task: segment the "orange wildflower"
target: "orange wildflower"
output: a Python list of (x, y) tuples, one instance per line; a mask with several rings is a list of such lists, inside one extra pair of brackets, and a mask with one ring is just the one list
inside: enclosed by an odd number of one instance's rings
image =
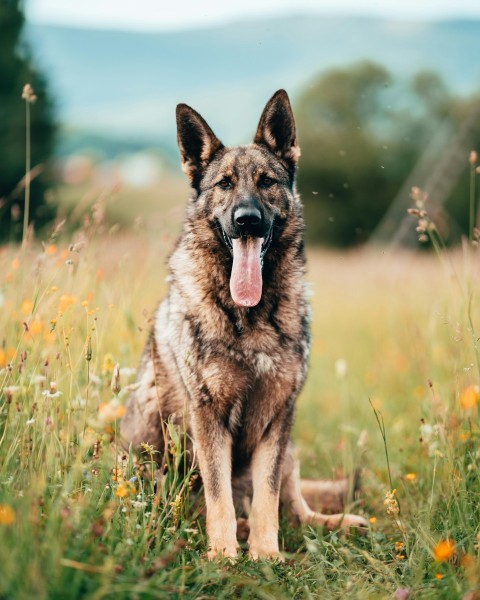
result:
[(411, 472), (406, 474), (405, 477), (406, 480), (411, 482), (415, 481), (417, 476), (416, 473)]
[(15, 512), (11, 506), (4, 504), (0, 504), (0, 525), (4, 525), (7, 526), (13, 524), (15, 521)]
[(62, 295), (59, 300), (59, 305), (58, 309), (60, 313), (64, 313), (68, 308), (77, 302), (77, 298), (73, 296), (66, 295)]
[(124, 498), (131, 495), (132, 496), (136, 494), (136, 488), (134, 484), (132, 482), (128, 481), (122, 481), (118, 486), (116, 490), (115, 495), (120, 498)]
[(126, 407), (117, 403), (119, 402), (115, 399), (108, 403), (103, 403), (99, 405), (99, 418), (102, 423), (106, 425), (113, 423), (118, 419), (120, 419), (124, 416), (126, 411)]
[(21, 305), (21, 310), (22, 314), (27, 315), (31, 314), (33, 307), (34, 306), (32, 301), (27, 299), (24, 299)]
[(442, 540), (435, 546), (433, 550), (433, 554), (435, 561), (440, 562), (447, 561), (452, 558), (455, 552), (455, 544), (453, 540)]
[(29, 329), (30, 333), (32, 336), (42, 332), (43, 330), (43, 324), (41, 320), (37, 318), (36, 318), (29, 323)]
[(45, 251), (47, 255), (54, 255), (57, 251), (57, 246), (54, 244), (49, 244), (45, 247)]
[(476, 406), (480, 397), (478, 386), (468, 386), (461, 392), (460, 397), (460, 407), (464, 410), (472, 409)]

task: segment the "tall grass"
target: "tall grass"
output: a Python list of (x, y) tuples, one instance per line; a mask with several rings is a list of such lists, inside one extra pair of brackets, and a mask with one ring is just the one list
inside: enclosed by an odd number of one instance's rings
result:
[[(447, 252), (440, 246), (441, 257), (413, 253), (387, 257), (380, 252), (340, 254), (310, 251), (308, 277), (313, 286), (313, 339), (310, 377), (299, 401), (294, 436), (299, 448), (304, 476), (328, 477), (362, 467), (363, 495), (350, 509), (365, 514), (370, 524), (367, 536), (341, 536), (308, 527), (294, 528), (282, 519), (280, 537), (286, 563), (251, 562), (243, 554), (235, 564), (205, 561), (206, 542), (201, 497), (195, 489), (196, 471), (183, 469), (183, 432), (166, 423), (169, 445), (164, 477), (157, 487), (152, 476), (153, 453), (147, 451), (143, 464), (121, 450), (117, 429), (157, 300), (166, 292), (164, 261), (170, 245), (161, 232), (154, 238), (144, 232), (111, 234), (98, 201), (84, 212), (83, 227), (70, 237), (57, 226), (43, 244), (0, 249), (0, 598), (9, 598), (323, 598), (476, 598), (480, 592), (480, 458), (477, 309), (479, 282), (475, 238), (460, 251)], [(374, 414), (381, 415), (382, 436)]]

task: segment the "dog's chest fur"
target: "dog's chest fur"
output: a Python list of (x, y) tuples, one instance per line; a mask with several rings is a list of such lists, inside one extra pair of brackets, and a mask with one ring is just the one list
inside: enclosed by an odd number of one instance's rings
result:
[[(222, 292), (210, 284), (211, 294), (200, 293), (193, 263), (184, 257), (179, 268), (177, 259), (172, 255), (171, 265), (172, 271), (169, 296), (158, 309), (155, 326), (156, 345), (162, 357), (163, 368), (180, 372), (182, 390), (177, 386), (178, 399), (187, 397), (189, 419), (195, 418), (196, 410), (210, 406), (213, 418), (221, 420), (233, 436), (233, 470), (241, 470), (248, 462), (251, 454), (276, 414), (285, 409), (285, 405), (292, 404), (305, 378), (309, 345), (308, 325), (309, 317), (300, 275), (298, 288), (291, 286), (287, 297), (278, 292), (275, 302), (250, 312), (243, 310), (235, 311), (221, 303)], [(218, 281), (221, 287), (228, 289), (228, 283)]]

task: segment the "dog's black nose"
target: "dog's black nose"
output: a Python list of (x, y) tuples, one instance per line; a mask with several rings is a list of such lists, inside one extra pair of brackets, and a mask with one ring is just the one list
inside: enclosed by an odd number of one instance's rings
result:
[(246, 207), (240, 207), (235, 210), (234, 215), (234, 220), (236, 224), (241, 228), (247, 229), (250, 227), (259, 225), (261, 223), (262, 217), (260, 210), (252, 206)]

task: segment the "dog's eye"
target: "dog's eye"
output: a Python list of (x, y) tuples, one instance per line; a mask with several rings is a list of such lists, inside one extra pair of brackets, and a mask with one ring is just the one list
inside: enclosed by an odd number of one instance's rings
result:
[(223, 179), (219, 181), (216, 185), (221, 188), (225, 190), (229, 189), (232, 187), (232, 183), (230, 179), (226, 177), (223, 178)]
[(259, 183), (260, 187), (267, 188), (271, 187), (275, 182), (275, 180), (270, 177), (266, 176), (262, 176), (259, 181)]

